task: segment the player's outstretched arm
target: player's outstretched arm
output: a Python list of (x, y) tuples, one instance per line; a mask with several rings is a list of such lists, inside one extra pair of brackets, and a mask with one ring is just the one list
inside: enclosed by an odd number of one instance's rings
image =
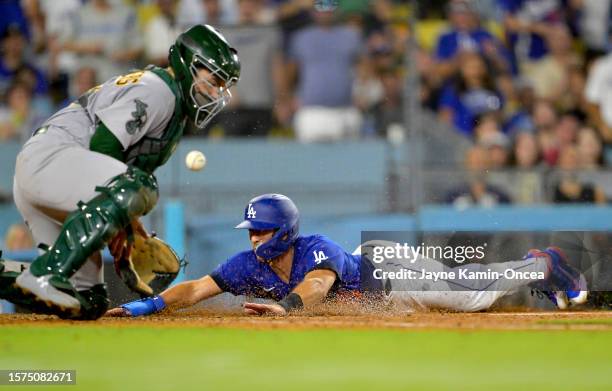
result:
[(266, 314), (283, 315), (287, 315), (291, 310), (309, 306), (320, 303), (327, 295), (334, 283), (337, 277), (335, 272), (327, 269), (318, 269), (308, 273), (302, 282), (296, 286), (294, 290), (282, 300), (278, 303), (271, 304), (247, 303), (244, 304), (244, 313), (251, 315), (261, 315)]
[(222, 289), (217, 284), (208, 274), (200, 279), (183, 282), (172, 287), (161, 293), (160, 295), (164, 300), (168, 307), (175, 308), (182, 308), (190, 306), (204, 300), (222, 293)]
[(131, 302), (110, 310), (106, 312), (105, 316), (136, 316), (147, 315), (161, 311), (166, 308), (181, 308), (190, 306), (218, 294), (222, 293), (221, 289), (210, 276), (206, 275), (201, 279), (183, 282), (172, 287), (163, 292), (159, 295)]

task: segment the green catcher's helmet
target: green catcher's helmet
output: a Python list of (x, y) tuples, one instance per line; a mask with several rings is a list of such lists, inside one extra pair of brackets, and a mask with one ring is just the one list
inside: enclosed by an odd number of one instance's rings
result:
[[(231, 47), (222, 35), (214, 28), (208, 25), (195, 25), (178, 37), (174, 45), (169, 48), (169, 63), (173, 70), (184, 100), (189, 118), (193, 121), (196, 127), (202, 128), (229, 102), (231, 95), (229, 88), (238, 81), (240, 74), (240, 62), (235, 49)], [(213, 75), (214, 83), (209, 80), (198, 80), (198, 73), (199, 69), (206, 69)], [(205, 92), (200, 88), (196, 88), (197, 83), (205, 82), (209, 91), (214, 90), (216, 94)]]

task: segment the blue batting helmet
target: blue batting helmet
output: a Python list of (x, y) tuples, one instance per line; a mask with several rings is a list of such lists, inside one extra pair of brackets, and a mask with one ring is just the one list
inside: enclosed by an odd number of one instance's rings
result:
[(249, 201), (245, 209), (243, 221), (234, 228), (261, 230), (275, 229), (277, 230), (270, 240), (258, 246), (255, 250), (255, 254), (259, 257), (265, 260), (271, 260), (285, 253), (297, 239), (299, 232), (299, 212), (292, 200), (285, 196), (280, 194), (265, 194), (254, 198)]

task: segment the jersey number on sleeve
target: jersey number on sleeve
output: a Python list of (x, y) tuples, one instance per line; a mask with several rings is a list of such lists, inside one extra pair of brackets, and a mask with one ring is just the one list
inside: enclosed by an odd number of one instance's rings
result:
[(117, 85), (122, 86), (131, 83), (133, 84), (138, 82), (144, 73), (144, 71), (138, 71), (122, 76), (118, 77), (115, 83)]

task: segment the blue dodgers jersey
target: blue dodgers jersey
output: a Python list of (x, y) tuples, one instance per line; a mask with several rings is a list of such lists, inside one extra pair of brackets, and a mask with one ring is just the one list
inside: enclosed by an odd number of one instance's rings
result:
[(358, 290), (360, 286), (360, 270), (361, 256), (348, 254), (338, 245), (323, 235), (299, 236), (294, 245), (294, 254), (289, 283), (285, 283), (272, 269), (267, 263), (258, 261), (253, 250), (242, 252), (237, 254), (218, 266), (210, 275), (223, 291), (238, 295), (252, 295), (256, 297), (280, 300), (293, 290), (303, 280), (308, 272), (319, 269), (326, 269), (334, 271), (338, 277), (331, 291), (352, 290)]

